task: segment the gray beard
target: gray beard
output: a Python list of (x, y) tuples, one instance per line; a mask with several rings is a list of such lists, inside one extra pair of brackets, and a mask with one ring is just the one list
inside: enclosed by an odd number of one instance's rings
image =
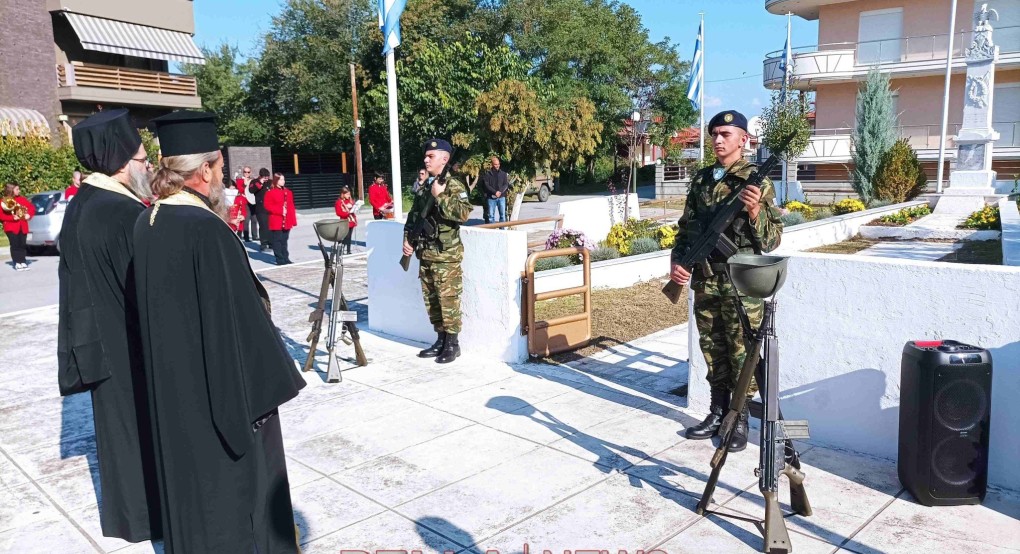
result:
[(146, 201), (151, 201), (153, 198), (150, 182), (152, 177), (152, 173), (146, 169), (136, 170), (133, 166), (129, 166), (128, 173), (129, 181), (127, 187), (138, 197)]
[(229, 208), (226, 204), (224, 187), (222, 183), (210, 183), (209, 196), (212, 211), (217, 214), (220, 218), (229, 223), (228, 219), (229, 215)]

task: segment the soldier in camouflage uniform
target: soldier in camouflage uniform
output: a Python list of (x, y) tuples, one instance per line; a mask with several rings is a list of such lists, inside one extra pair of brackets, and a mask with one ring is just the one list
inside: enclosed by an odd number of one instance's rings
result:
[(432, 139), (425, 143), (425, 168), (429, 175), (428, 180), (417, 190), (405, 227), (403, 250), (404, 255), (411, 255), (414, 251), (407, 238), (409, 232), (419, 218), (429, 195), (435, 197), (435, 207), (431, 214), (438, 229), (438, 238), (419, 252), (420, 266), (419, 276), (430, 321), (438, 335), (437, 341), (430, 347), (419, 352), (418, 356), (424, 358), (435, 357), (438, 363), (448, 363), (454, 361), (460, 354), (458, 335), (461, 329), (460, 297), (463, 289), (462, 278), (463, 245), (460, 239), (459, 226), (468, 219), (472, 209), (467, 188), (461, 180), (451, 174), (443, 183), (436, 178), (450, 161), (452, 147), (446, 140)]
[[(713, 207), (729, 194), (732, 184), (748, 178), (757, 166), (742, 159), (743, 147), (748, 137), (746, 117), (735, 111), (724, 111), (711, 118), (708, 127), (718, 162), (697, 172), (691, 182), (684, 212), (679, 222), (680, 230), (672, 254), (672, 280), (682, 285), (690, 281), (694, 296), (694, 317), (700, 336), (700, 345), (708, 366), (708, 379), (711, 389), (710, 413), (702, 423), (686, 429), (685, 436), (691, 439), (708, 439), (716, 435), (728, 406), (746, 355), (742, 329), (733, 295), (733, 288), (725, 273), (725, 259), (710, 259), (694, 268), (691, 274), (677, 264), (687, 246), (708, 223)], [(760, 188), (749, 185), (739, 196), (745, 206), (726, 233), (742, 253), (762, 254), (779, 247), (783, 227), (776, 204), (773, 183), (767, 177)], [(729, 446), (729, 451), (738, 452), (746, 448), (748, 429), (748, 409), (746, 403)], [(758, 328), (763, 315), (763, 300), (740, 296), (752, 326)], [(757, 392), (757, 386), (752, 380), (750, 396)]]

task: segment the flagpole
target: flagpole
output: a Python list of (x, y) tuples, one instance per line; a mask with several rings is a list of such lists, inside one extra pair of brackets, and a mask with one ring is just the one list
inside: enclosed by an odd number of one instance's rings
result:
[(700, 78), (699, 95), (700, 122), (699, 133), (699, 162), (704, 162), (705, 129), (704, 98), (704, 66), (705, 62), (704, 13), (700, 11), (701, 21), (701, 43), (702, 55), (699, 70), (699, 80)]
[[(790, 42), (791, 38), (791, 19), (792, 13), (787, 12), (787, 37), (783, 55), (784, 57), (784, 71), (781, 89), (781, 102), (785, 105), (787, 96), (788, 78), (790, 74), (790, 70), (789, 66), (792, 62), (792, 56), (790, 53), (792, 46)], [(780, 202), (784, 204), (788, 201), (789, 188), (788, 177), (788, 160), (784, 160), (782, 167), (782, 177), (783, 185), (782, 189), (783, 193)]]
[(950, 24), (948, 42), (944, 89), (943, 102), (943, 111), (942, 115), (937, 172), (937, 184), (936, 193), (941, 194), (943, 190), (944, 166), (946, 149), (949, 105), (949, 100), (954, 42), (957, 0), (953, 0), (951, 4)]
[(393, 196), (393, 209), (394, 219), (398, 221), (402, 220), (402, 199), (400, 170), (399, 131), (397, 105), (397, 86), (394, 53), (392, 47), (386, 55), (386, 62), (389, 114), (389, 123)]

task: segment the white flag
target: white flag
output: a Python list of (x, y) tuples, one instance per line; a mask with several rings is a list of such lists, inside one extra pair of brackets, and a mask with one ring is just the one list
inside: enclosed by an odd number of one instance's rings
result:
[(406, 0), (378, 0), (379, 23), (384, 37), (384, 43), (383, 56), (400, 44), (400, 26), (399, 21), (406, 4)]
[(700, 104), (703, 81), (703, 24), (699, 28), (691, 70), (687, 97), (692, 103), (697, 110)]

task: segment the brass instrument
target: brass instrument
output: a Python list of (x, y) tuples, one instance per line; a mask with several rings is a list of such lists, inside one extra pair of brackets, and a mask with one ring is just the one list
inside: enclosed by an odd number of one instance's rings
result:
[(0, 208), (2, 208), (4, 212), (13, 214), (15, 220), (20, 220), (25, 219), (27, 212), (26, 208), (16, 201), (15, 197), (6, 197), (0, 203)]

